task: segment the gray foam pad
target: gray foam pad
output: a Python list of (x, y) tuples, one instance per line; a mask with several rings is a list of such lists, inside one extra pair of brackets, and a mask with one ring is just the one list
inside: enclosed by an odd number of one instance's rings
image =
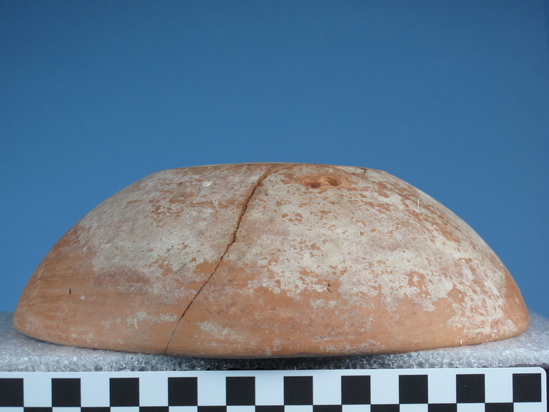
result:
[(513, 338), (471, 346), (465, 346), (400, 354), (341, 357), (251, 359), (210, 359), (137, 354), (62, 346), (39, 341), (18, 333), (12, 325), (13, 314), (8, 312), (0, 312), (0, 371), (36, 371), (53, 372), (76, 371), (168, 371), (191, 370), (226, 370), (230, 369), (245, 370), (268, 369), (347, 369), (370, 368), (427, 368), (470, 367), (549, 366), (549, 320), (535, 313), (530, 313), (531, 323), (529, 329), (521, 335)]

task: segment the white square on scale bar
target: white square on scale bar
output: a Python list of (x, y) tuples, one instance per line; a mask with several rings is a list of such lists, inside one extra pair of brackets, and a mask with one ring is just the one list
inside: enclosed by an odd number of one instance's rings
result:
[(342, 412), (371, 412), (371, 408), (370, 405), (342, 405)]
[(547, 406), (543, 405), (543, 403), (539, 403), (538, 402), (534, 403), (514, 403), (514, 412), (547, 412)]
[(400, 407), (399, 411), (402, 412), (428, 412), (428, 404), (401, 404)]
[(430, 374), (428, 378), (429, 383), (428, 398), (429, 403), (438, 404), (443, 404), (456, 403), (456, 378), (455, 373), (449, 373), (442, 369), (439, 371), (435, 371)]
[(81, 408), (79, 407), (53, 407), (52, 410), (52, 412), (81, 412)]
[(167, 380), (164, 376), (152, 374), (141, 374), (139, 378), (140, 406), (149, 406), (168, 405), (168, 387)]
[(313, 406), (311, 405), (287, 405), (283, 408), (285, 408), (285, 412), (313, 412)]
[(198, 376), (198, 406), (226, 406), (226, 374), (220, 374), (210, 373), (208, 374), (202, 374)]
[(313, 405), (330, 405), (341, 404), (341, 376), (330, 372), (331, 371), (320, 371), (316, 375), (313, 381)]
[(457, 405), (457, 412), (485, 412), (485, 404), (483, 403), (469, 403), (471, 404), (464, 403), (460, 403), (458, 404)]
[(508, 403), (513, 402), (513, 375), (506, 370), (488, 369), (484, 372), (485, 376), (485, 403)]
[(24, 405), (27, 407), (48, 407), (52, 405), (52, 392), (51, 375), (38, 373), (34, 374), (29, 372), (24, 379)]
[(371, 404), (399, 404), (399, 376), (397, 372), (392, 370), (380, 370), (377, 376), (371, 382)]
[(81, 376), (81, 403), (82, 407), (104, 407), (110, 404), (109, 394), (110, 392), (110, 379), (111, 375), (103, 373), (88, 373)]
[(141, 409), (137, 406), (138, 407), (110, 407), (110, 412), (139, 412), (140, 410)]
[(198, 411), (198, 407), (196, 406), (170, 406), (169, 408), (169, 412), (196, 412)]
[(251, 405), (229, 405), (225, 408), (227, 412), (255, 412), (255, 406)]
[(256, 405), (284, 405), (284, 383), (282, 375), (278, 374), (261, 373), (256, 378)]

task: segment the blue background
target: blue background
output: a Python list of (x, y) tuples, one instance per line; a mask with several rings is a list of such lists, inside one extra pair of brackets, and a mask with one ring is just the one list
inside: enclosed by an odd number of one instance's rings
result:
[(530, 309), (549, 317), (548, 290), (549, 65), (548, 2), (534, 0), (384, 1), (54, 1), (0, 0), (0, 175), (1, 211), (0, 310), (13, 311), (22, 288), (47, 251), (76, 221), (108, 196), (150, 173), (164, 169), (206, 164), (272, 161), (350, 165), (383, 169), (427, 192), (468, 222), (493, 248), (513, 274)]

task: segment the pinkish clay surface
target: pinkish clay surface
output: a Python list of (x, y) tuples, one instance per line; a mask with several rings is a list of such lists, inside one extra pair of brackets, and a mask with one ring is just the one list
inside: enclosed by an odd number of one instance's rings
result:
[(123, 351), (209, 357), (276, 357), (344, 355), (403, 352), (451, 346), (468, 345), (515, 336), (528, 328), (528, 313), (516, 284), (497, 256), (469, 226), (441, 204), (414, 187), (383, 171), (362, 168), (301, 164), (239, 164), (172, 169), (152, 174), (112, 196), (96, 207), (59, 240), (34, 273), (21, 296), (13, 322), (18, 330), (35, 338), (61, 344)]

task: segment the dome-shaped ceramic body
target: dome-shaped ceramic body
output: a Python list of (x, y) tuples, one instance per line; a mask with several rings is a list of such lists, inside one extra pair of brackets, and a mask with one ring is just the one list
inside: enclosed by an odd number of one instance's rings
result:
[(15, 328), (29, 336), (59, 344), (125, 351), (211, 357), (284, 357), (391, 353), (470, 344), (511, 337), (526, 330), (529, 316), (517, 286), (499, 258), (471, 228), (449, 210), (423, 192), (385, 172), (364, 168), (298, 164), (237, 164), (173, 169), (155, 173), (120, 191), (96, 207), (59, 240), (34, 273), (23, 292), (14, 317)]

